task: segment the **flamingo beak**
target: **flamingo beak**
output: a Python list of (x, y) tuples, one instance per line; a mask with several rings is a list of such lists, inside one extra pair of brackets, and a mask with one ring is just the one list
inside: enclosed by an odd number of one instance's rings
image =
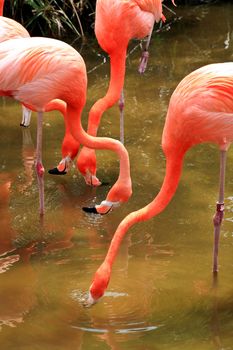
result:
[(103, 215), (108, 214), (112, 209), (112, 205), (111, 207), (107, 206), (104, 206), (98, 205), (94, 207), (83, 207), (82, 210), (88, 213), (98, 214)]
[(65, 170), (60, 171), (56, 166), (55, 168), (48, 170), (48, 173), (54, 175), (64, 175), (68, 172)]
[(85, 212), (90, 213), (98, 214), (103, 215), (107, 214), (108, 213), (113, 209), (120, 206), (120, 202), (119, 201), (115, 202), (110, 201), (106, 200), (105, 200), (100, 203), (101, 204), (94, 207), (84, 207), (82, 208)]
[(99, 214), (95, 207), (83, 207), (82, 210), (88, 213)]

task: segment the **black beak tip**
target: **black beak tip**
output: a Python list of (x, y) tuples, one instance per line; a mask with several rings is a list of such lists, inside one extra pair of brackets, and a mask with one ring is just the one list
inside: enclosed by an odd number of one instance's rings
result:
[(54, 175), (65, 175), (67, 172), (65, 170), (61, 171), (59, 171), (56, 167), (47, 171), (49, 172), (47, 173)]
[(84, 207), (81, 209), (85, 212), (90, 213), (99, 214), (95, 207)]

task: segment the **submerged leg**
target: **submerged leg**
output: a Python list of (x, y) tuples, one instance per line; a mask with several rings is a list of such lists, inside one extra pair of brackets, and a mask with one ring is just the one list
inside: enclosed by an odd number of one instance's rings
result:
[(140, 58), (140, 63), (138, 68), (138, 72), (141, 74), (143, 74), (145, 71), (146, 70), (149, 57), (149, 51), (148, 51), (153, 31), (153, 26), (151, 30), (151, 31), (148, 37), (144, 51), (142, 53), (141, 60)]
[(121, 95), (119, 101), (120, 117), (120, 140), (123, 145), (124, 143), (124, 104), (125, 106), (124, 101), (124, 92), (122, 88)]
[(39, 209), (40, 215), (44, 215), (44, 168), (42, 162), (42, 138), (43, 118), (43, 114), (42, 112), (38, 112), (37, 123), (37, 139), (36, 158), (36, 165), (35, 163), (36, 168), (37, 178), (39, 189), (39, 199), (40, 207)]
[(214, 228), (214, 237), (213, 258), (213, 273), (219, 272), (218, 271), (218, 251), (220, 234), (220, 230), (222, 221), (224, 214), (224, 200), (225, 178), (226, 156), (226, 150), (221, 150), (220, 153), (220, 170), (219, 191), (219, 196), (218, 201), (216, 205), (216, 212), (213, 218)]

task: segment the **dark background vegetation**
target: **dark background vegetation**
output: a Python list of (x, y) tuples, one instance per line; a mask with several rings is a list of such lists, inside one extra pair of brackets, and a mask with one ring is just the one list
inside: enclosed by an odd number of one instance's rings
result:
[[(64, 38), (69, 34), (81, 38), (87, 35), (92, 35), (93, 33), (95, 13), (95, 0), (16, 0), (5, 0), (4, 15), (18, 21), (25, 26), (32, 36), (47, 36), (57, 38)], [(192, 6), (208, 4), (219, 2), (227, 2), (227, 0), (175, 0), (177, 5), (183, 5)], [(164, 3), (171, 8), (173, 7), (171, 0), (164, 0)]]

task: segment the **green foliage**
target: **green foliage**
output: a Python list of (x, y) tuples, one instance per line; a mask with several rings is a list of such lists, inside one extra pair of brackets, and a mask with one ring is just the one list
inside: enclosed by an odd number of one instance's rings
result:
[[(94, 21), (95, 1), (85, 0), (68, 0), (64, 1), (60, 0), (14, 0), (5, 2), (4, 14), (19, 21), (25, 26), (32, 35), (40, 35), (44, 36), (57, 37), (59, 38), (70, 35), (74, 35), (77, 37), (84, 37), (86, 32), (92, 30), (92, 26)], [(5, 9), (7, 13), (5, 14)]]

